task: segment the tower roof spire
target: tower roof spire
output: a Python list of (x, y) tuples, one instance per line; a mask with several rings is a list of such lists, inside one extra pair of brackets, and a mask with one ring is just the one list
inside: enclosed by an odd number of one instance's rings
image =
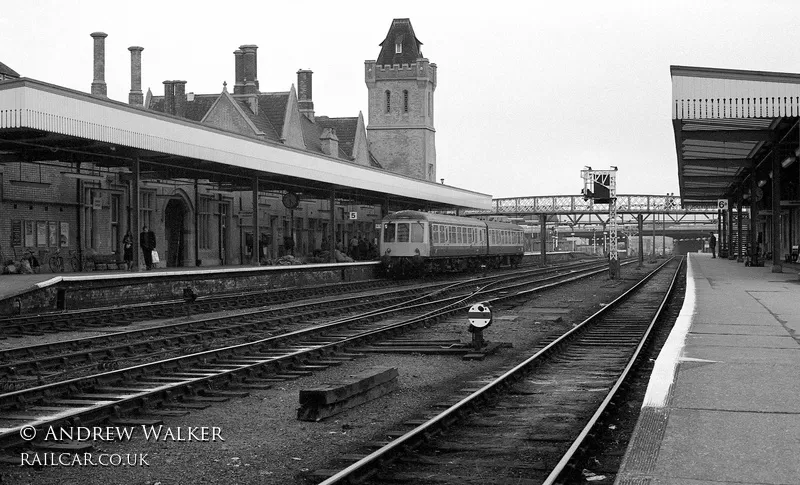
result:
[(415, 35), (409, 18), (403, 18), (401, 19), (394, 19), (387, 35), (383, 42), (380, 43), (381, 49), (376, 63), (379, 65), (408, 64), (414, 63), (419, 58), (423, 57), (421, 49), (422, 42), (417, 39)]

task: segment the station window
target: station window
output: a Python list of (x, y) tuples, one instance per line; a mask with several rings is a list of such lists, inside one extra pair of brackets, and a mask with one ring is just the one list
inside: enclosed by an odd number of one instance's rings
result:
[(211, 249), (211, 221), (212, 203), (213, 199), (206, 197), (200, 197), (198, 203), (198, 228), (199, 238), (198, 242), (200, 249)]
[(152, 220), (155, 207), (155, 192), (149, 191), (140, 191), (140, 227), (136, 229), (140, 230), (145, 225), (152, 230), (153, 228)]

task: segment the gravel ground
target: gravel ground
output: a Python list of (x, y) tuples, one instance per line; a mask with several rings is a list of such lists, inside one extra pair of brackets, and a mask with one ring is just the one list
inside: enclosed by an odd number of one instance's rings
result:
[[(365, 442), (384, 440), (387, 432), (398, 428), (401, 422), (428, 412), (430, 405), (445, 400), (468, 381), (518, 363), (547, 335), (559, 333), (584, 319), (633, 283), (634, 276), (653, 268), (647, 264), (642, 271), (629, 266), (622, 269), (624, 280), (610, 281), (604, 276), (595, 277), (566, 289), (554, 290), (526, 301), (494, 307), (495, 323), (485, 331), (485, 339), (494, 342), (508, 342), (513, 345), (482, 361), (466, 361), (453, 356), (407, 355), (370, 355), (298, 380), (276, 384), (273, 389), (252, 391), (249, 397), (239, 398), (179, 417), (164, 418), (164, 426), (175, 434), (181, 428), (185, 435), (188, 427), (217, 427), (224, 441), (182, 441), (145, 439), (140, 432), (128, 441), (95, 441), (96, 453), (120, 453), (124, 464), (127, 455), (146, 453), (147, 466), (0, 466), (0, 483), (5, 484), (175, 484), (307, 484), (319, 481), (308, 475), (315, 470), (335, 467), (335, 458), (346, 453), (363, 453)], [(319, 422), (305, 422), (296, 420), (299, 390), (339, 381), (350, 375), (379, 366), (397, 367), (399, 374), (399, 388), (393, 393)], [(453, 318), (403, 336), (410, 338), (454, 338), (469, 341), (466, 318)], [(547, 312), (542, 308), (556, 308), (559, 313)]]

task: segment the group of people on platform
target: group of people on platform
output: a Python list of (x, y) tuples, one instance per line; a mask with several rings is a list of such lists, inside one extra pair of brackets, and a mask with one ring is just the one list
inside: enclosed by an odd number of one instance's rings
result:
[[(156, 237), (154, 232), (145, 225), (142, 230), (139, 242), (147, 270), (153, 269), (154, 261), (154, 253), (156, 250)], [(123, 238), (123, 259), (125, 263), (126, 270), (130, 271), (133, 266), (133, 237), (129, 229)], [(157, 252), (155, 258), (158, 259)]]

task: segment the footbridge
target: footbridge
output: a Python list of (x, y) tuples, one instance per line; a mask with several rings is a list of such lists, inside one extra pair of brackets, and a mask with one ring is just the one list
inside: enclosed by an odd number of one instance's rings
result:
[[(590, 231), (597, 227), (604, 227), (609, 223), (608, 204), (597, 204), (591, 200), (584, 200), (583, 195), (537, 195), (539, 196), (517, 197), (492, 199), (492, 208), (487, 210), (466, 210), (462, 214), (476, 217), (496, 219), (506, 218), (521, 224), (538, 224), (544, 216), (548, 224), (567, 225), (579, 232)], [(680, 197), (669, 195), (617, 195), (617, 224), (621, 226), (636, 225), (640, 214), (647, 227), (657, 223), (659, 229), (666, 225), (680, 233), (708, 232), (716, 229), (719, 218), (719, 210), (716, 204), (708, 203), (703, 204), (699, 203), (683, 204)]]

